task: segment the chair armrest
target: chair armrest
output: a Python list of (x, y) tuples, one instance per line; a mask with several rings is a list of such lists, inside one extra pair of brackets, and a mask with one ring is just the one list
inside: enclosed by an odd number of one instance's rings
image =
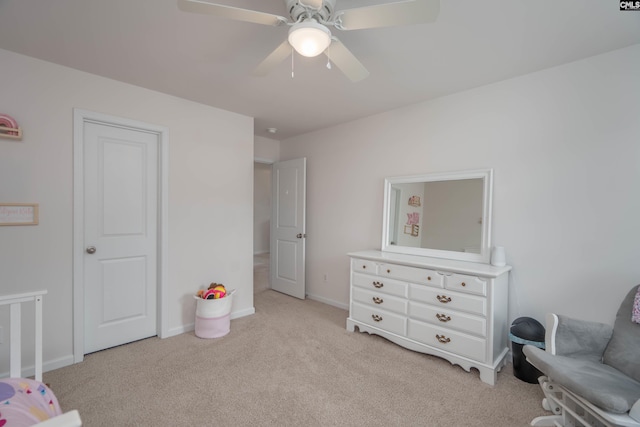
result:
[(602, 357), (613, 332), (613, 326), (596, 322), (573, 319), (565, 316), (562, 316), (551, 313), (546, 315), (546, 329), (545, 338), (546, 350), (552, 354), (578, 358), (602, 362)]

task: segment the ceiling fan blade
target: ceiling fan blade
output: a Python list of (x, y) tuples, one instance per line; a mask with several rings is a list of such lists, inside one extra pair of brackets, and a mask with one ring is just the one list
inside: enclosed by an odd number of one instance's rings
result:
[(382, 27), (434, 22), (439, 14), (440, 8), (440, 0), (404, 0), (399, 2), (376, 5), (339, 11), (335, 13), (336, 28), (343, 30), (353, 30)]
[(286, 39), (282, 44), (281, 44), (260, 63), (252, 73), (255, 76), (264, 76), (266, 75), (292, 53), (292, 48)]
[(198, 0), (178, 0), (178, 8), (183, 11), (187, 12), (191, 12), (216, 16), (223, 18), (272, 26), (276, 26), (284, 24), (288, 22), (287, 18), (280, 16), (257, 11), (210, 3)]
[(332, 42), (328, 49), (326, 49), (324, 53), (328, 56), (329, 60), (334, 64), (353, 82), (357, 82), (369, 76), (369, 72), (360, 62), (336, 37), (332, 37)]

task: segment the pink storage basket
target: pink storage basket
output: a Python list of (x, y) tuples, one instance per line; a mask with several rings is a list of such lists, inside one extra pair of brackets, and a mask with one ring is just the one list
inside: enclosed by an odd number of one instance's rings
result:
[(218, 338), (227, 335), (230, 331), (230, 317), (232, 302), (232, 297), (236, 290), (233, 290), (224, 297), (219, 299), (203, 299), (197, 296), (193, 296), (197, 301), (195, 324), (195, 335), (200, 338)]
[(195, 325), (195, 333), (198, 338), (218, 338), (227, 335), (230, 331), (230, 312), (229, 314), (215, 318), (203, 318), (199, 316), (196, 316)]

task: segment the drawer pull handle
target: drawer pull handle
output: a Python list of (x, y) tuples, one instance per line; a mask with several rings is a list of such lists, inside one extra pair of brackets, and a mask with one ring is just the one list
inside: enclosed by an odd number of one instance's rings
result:
[(431, 276), (428, 276), (427, 279), (429, 281), (431, 281)]
[(362, 269), (366, 269), (366, 265), (364, 265), (363, 264)]
[(439, 314), (436, 314), (437, 319), (442, 322), (446, 322), (451, 321), (451, 317), (444, 314), (437, 313)]
[(451, 298), (444, 295), (437, 295), (437, 297), (438, 301), (445, 304), (451, 302), (452, 300)]
[(450, 342), (451, 340), (451, 339), (443, 335), (442, 336), (437, 334), (436, 335), (436, 339), (441, 343), (446, 344)]
[(383, 320), (384, 319), (380, 316), (376, 314), (372, 314), (372, 318), (375, 322), (379, 322)]
[(462, 287), (465, 287), (466, 285), (465, 281), (464, 283), (463, 281), (461, 284)]
[(383, 303), (383, 299), (378, 297), (373, 297), (372, 299), (374, 303), (378, 304), (382, 304)]
[(387, 269), (387, 270), (388, 275), (391, 271), (390, 269)]
[(381, 282), (377, 281), (374, 281), (372, 282), (374, 287), (379, 288), (381, 288), (385, 285)]

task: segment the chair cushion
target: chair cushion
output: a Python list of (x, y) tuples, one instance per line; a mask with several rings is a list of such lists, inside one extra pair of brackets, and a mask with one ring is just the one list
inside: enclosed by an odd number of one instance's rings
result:
[(636, 380), (640, 382), (640, 325), (632, 321), (632, 313), (635, 297), (640, 285), (631, 289), (623, 301), (617, 313), (612, 337), (604, 353), (604, 363), (613, 367)]
[(524, 349), (524, 353), (530, 362), (554, 381), (606, 411), (617, 413), (627, 413), (640, 397), (640, 382), (636, 381), (613, 367), (593, 361), (562, 356), (554, 355), (532, 346), (526, 345)]
[(632, 314), (632, 321), (636, 323), (640, 323), (640, 288), (639, 288), (634, 299), (633, 309)]
[[(602, 363), (604, 352), (612, 336), (613, 330), (612, 326), (597, 322), (573, 319), (565, 316), (556, 315), (557, 322), (556, 331), (554, 342), (555, 346), (555, 354), (564, 356), (591, 360), (595, 362)], [(551, 324), (546, 326), (553, 327)]]

